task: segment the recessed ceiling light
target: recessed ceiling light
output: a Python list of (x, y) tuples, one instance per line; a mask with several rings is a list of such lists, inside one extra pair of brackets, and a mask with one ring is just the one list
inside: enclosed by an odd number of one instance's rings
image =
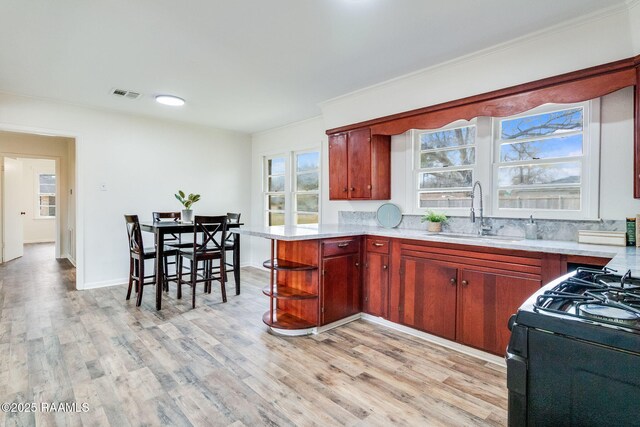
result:
[(166, 105), (173, 106), (181, 106), (185, 104), (185, 103), (184, 99), (171, 95), (157, 95), (155, 98), (156, 102)]

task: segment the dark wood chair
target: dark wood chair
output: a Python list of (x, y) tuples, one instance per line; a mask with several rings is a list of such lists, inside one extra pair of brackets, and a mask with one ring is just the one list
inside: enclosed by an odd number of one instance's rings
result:
[[(192, 245), (189, 243), (182, 243), (180, 235), (170, 234), (165, 236), (164, 240), (165, 244), (163, 254), (164, 252), (164, 260), (163, 264), (164, 272), (164, 277), (163, 290), (168, 292), (169, 288), (168, 283), (171, 281), (177, 281), (177, 272), (178, 250), (179, 247), (188, 247)], [(171, 221), (178, 222), (181, 218), (181, 212), (152, 212), (152, 217), (154, 222), (167, 221)], [(174, 265), (176, 269), (176, 274), (172, 275), (169, 274), (169, 265)], [(170, 257), (174, 257), (173, 261), (170, 261)]]
[[(223, 302), (227, 302), (225, 284), (225, 254), (224, 245), (227, 235), (227, 216), (195, 216), (193, 230), (193, 242), (191, 248), (180, 248), (178, 262), (178, 281), (177, 298), (182, 299), (182, 285), (186, 284), (192, 287), (192, 307), (195, 308), (196, 283), (205, 283), (205, 292), (211, 293), (211, 281), (216, 280), (220, 282)], [(190, 280), (185, 280), (185, 260), (189, 261), (188, 275)], [(220, 261), (217, 268), (212, 262), (216, 260)], [(202, 262), (202, 269), (198, 266)]]
[(141, 306), (144, 285), (156, 285), (155, 276), (155, 270), (153, 275), (145, 276), (145, 260), (155, 259), (156, 255), (156, 248), (144, 248), (144, 246), (139, 221), (137, 215), (124, 215), (126, 224), (129, 247), (130, 259), (130, 266), (128, 290), (126, 300), (130, 299), (132, 289), (134, 281), (137, 295), (136, 306)]
[[(234, 233), (228, 233), (225, 243), (225, 251), (232, 251), (232, 256), (225, 259), (232, 262), (226, 262), (225, 267), (225, 280), (227, 280), (227, 274), (233, 271), (236, 290), (236, 295), (240, 295), (240, 257), (239, 236)], [(241, 213), (227, 213), (228, 224), (239, 224), (240, 222)]]

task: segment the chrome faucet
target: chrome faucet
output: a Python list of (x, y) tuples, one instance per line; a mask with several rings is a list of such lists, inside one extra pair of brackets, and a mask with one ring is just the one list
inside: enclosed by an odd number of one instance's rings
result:
[(486, 232), (491, 230), (491, 226), (486, 226), (484, 222), (483, 211), (483, 196), (482, 187), (480, 181), (476, 181), (474, 184), (472, 189), (471, 200), (470, 219), (472, 223), (476, 223), (476, 217), (474, 207), (474, 202), (476, 187), (479, 189), (480, 207), (479, 205), (480, 219), (480, 224), (478, 230), (478, 235), (483, 236)]

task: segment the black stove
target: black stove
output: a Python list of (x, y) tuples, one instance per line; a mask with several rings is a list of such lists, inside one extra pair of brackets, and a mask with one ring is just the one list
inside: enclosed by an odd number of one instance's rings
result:
[(507, 353), (507, 366), (509, 397), (509, 426), (533, 425), (640, 425), (640, 411), (636, 408), (640, 400), (640, 278), (632, 277), (630, 272), (621, 274), (609, 269), (599, 270), (580, 268), (574, 272), (562, 277), (543, 287), (526, 301), (510, 321), (511, 337)]

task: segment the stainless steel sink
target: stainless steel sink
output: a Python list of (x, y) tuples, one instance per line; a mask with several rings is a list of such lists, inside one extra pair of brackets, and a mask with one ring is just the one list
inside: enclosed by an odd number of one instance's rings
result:
[(467, 233), (452, 233), (443, 232), (439, 233), (429, 233), (429, 235), (436, 236), (440, 236), (450, 238), (470, 239), (475, 240), (492, 240), (510, 242), (519, 242), (523, 240), (523, 238), (508, 236), (484, 235), (473, 234)]

